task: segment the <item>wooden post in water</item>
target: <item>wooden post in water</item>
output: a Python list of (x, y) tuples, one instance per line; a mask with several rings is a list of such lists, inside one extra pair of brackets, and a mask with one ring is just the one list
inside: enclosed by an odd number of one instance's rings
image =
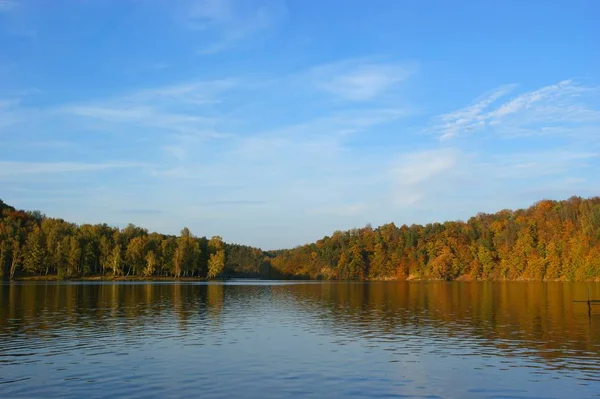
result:
[(587, 303), (588, 309), (588, 316), (589, 320), (591, 320), (592, 312), (592, 304), (600, 304), (600, 300), (592, 300), (590, 297), (590, 293), (589, 288), (586, 284), (587, 294), (587, 299), (586, 301), (576, 300), (572, 302), (583, 302)]
[(586, 284), (587, 293), (587, 297), (588, 313), (588, 318), (591, 319), (591, 304), (589, 288)]

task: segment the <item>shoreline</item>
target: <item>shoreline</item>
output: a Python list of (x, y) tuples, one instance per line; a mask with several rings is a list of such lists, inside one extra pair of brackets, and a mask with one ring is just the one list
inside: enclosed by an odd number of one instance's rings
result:
[(21, 276), (11, 280), (7, 279), (2, 281), (18, 281), (22, 282), (32, 281), (81, 282), (120, 282), (124, 281), (129, 282), (223, 282), (233, 279), (240, 280), (283, 281), (332, 282), (341, 282), (345, 281), (356, 282), (457, 282), (461, 283), (478, 282), (569, 282), (592, 283), (600, 282), (600, 279), (580, 280), (555, 279), (551, 280), (523, 279), (474, 279), (466, 276), (462, 276), (454, 280), (430, 279), (411, 276), (405, 279), (397, 279), (389, 278), (358, 280), (340, 280), (296, 279), (292, 278), (286, 279), (267, 279), (252, 277), (232, 277), (224, 279), (209, 279), (202, 277), (185, 277), (155, 276), (83, 276), (59, 279), (57, 275), (45, 275), (41, 276)]
[[(210, 280), (200, 277), (179, 277), (179, 278), (163, 276), (152, 276), (148, 277), (136, 276), (82, 276), (71, 278), (65, 278), (59, 279), (57, 275), (47, 275), (45, 276), (24, 276), (15, 278), (11, 281), (68, 281), (74, 282), (95, 281), (146, 281), (150, 282), (157, 281), (223, 281), (221, 280)], [(5, 280), (8, 281), (12, 280)]]

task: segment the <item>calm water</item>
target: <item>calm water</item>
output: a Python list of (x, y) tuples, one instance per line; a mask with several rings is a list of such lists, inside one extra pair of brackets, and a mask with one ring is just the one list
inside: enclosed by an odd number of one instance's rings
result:
[[(269, 398), (294, 397), (335, 398), (362, 397), (383, 398), (600, 398), (600, 306), (595, 307), (590, 321), (586, 305), (571, 302), (587, 297), (584, 284), (538, 283), (312, 283), (232, 282), (225, 284), (180, 283), (16, 283), (0, 285), (0, 398), (51, 397)], [(593, 297), (600, 300), (600, 284), (588, 284)]]

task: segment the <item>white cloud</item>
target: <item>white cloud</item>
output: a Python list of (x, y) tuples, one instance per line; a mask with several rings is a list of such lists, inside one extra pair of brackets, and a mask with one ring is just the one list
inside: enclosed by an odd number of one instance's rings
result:
[(218, 104), (225, 93), (235, 87), (233, 80), (211, 80), (209, 81), (199, 81), (141, 90), (112, 98), (62, 106), (52, 110), (55, 114), (78, 118), (90, 125), (107, 132), (122, 131), (127, 127), (127, 135), (150, 138), (155, 130), (160, 132), (158, 146), (162, 146), (166, 153), (180, 161), (186, 158), (190, 148), (204, 141), (209, 140), (229, 138), (232, 134), (218, 130), (220, 118), (212, 109), (214, 104)]
[(558, 176), (566, 178), (571, 174), (575, 174), (577, 169), (582, 168), (586, 168), (594, 160), (600, 158), (600, 151), (573, 150), (555, 149), (533, 152), (515, 152), (503, 155), (489, 157), (490, 164), (483, 164), (478, 168), (487, 170), (487, 172), (499, 179), (537, 179), (545, 177)]
[[(131, 121), (143, 122), (148, 125), (155, 125), (161, 127), (171, 126), (173, 130), (187, 130), (194, 125), (211, 123), (212, 119), (198, 114), (206, 110), (206, 106), (218, 103), (221, 95), (235, 87), (234, 80), (209, 80), (172, 85), (156, 88), (140, 90), (124, 95), (97, 101), (60, 107), (56, 111), (64, 113), (116, 122)], [(186, 112), (181, 111), (183, 108)]]
[[(129, 108), (108, 103), (105, 105), (101, 104), (95, 105), (79, 105), (67, 106), (60, 109), (60, 112), (71, 115), (117, 123), (128, 122), (143, 126), (163, 129), (175, 132), (186, 132), (190, 133), (204, 131), (207, 126), (211, 126), (214, 122), (211, 118), (196, 116), (185, 113), (177, 113), (168, 111), (155, 106), (147, 105), (139, 105), (131, 104)], [(216, 135), (208, 135), (213, 137)]]
[[(245, 126), (245, 117), (248, 111), (233, 117), (231, 107), (227, 107), (231, 102), (245, 104), (249, 98), (252, 105), (258, 89), (262, 95), (267, 92), (274, 96), (273, 101), (289, 94), (277, 85), (266, 85), (251, 79), (216, 79), (205, 81), (195, 81), (142, 90), (108, 99), (68, 105), (56, 108), (53, 112), (68, 116), (75, 116), (91, 124), (100, 123), (99, 128), (109, 132), (117, 130), (122, 132), (127, 126), (127, 134), (131, 136), (139, 135), (148, 136), (148, 128), (161, 130), (159, 146), (171, 157), (181, 162), (186, 161), (192, 149), (198, 150), (206, 140), (240, 137), (244, 138), (227, 145), (224, 151), (238, 144), (237, 153), (254, 140), (271, 140), (274, 144), (279, 139), (294, 140), (294, 144), (310, 143), (314, 138), (325, 137), (324, 141), (337, 140), (357, 132), (368, 130), (374, 126), (391, 122), (410, 115), (411, 111), (405, 108), (380, 106), (348, 111), (331, 112), (325, 116), (312, 118), (305, 122), (294, 123), (290, 122), (273, 128), (252, 129)], [(286, 82), (296, 82), (298, 75), (291, 75), (282, 79), (285, 86)], [(261, 153), (272, 145), (261, 145), (254, 153)], [(177, 175), (186, 174), (178, 169)], [(164, 175), (164, 170), (155, 172)], [(174, 170), (172, 165), (169, 170)]]
[(310, 215), (345, 216), (343, 217), (362, 215), (366, 213), (372, 206), (361, 202), (345, 204), (338, 204), (315, 208), (306, 210), (306, 214)]
[(426, 150), (400, 154), (392, 164), (389, 170), (390, 179), (392, 183), (392, 200), (395, 204), (403, 206), (409, 206), (425, 198), (431, 187), (437, 189), (440, 185), (442, 179), (447, 179), (457, 173), (457, 167), (459, 163), (459, 151), (452, 148), (443, 148), (445, 149)]
[(561, 199), (574, 195), (594, 195), (600, 186), (594, 171), (600, 157), (600, 151), (555, 148), (537, 151), (503, 151), (497, 154), (470, 151), (456, 147), (426, 149), (398, 154), (387, 170), (390, 197), (373, 210), (377, 222), (419, 223), (440, 222), (447, 220), (465, 219), (479, 212), (495, 212), (501, 209), (526, 207), (543, 198)]
[[(572, 195), (595, 182), (588, 172), (598, 160), (593, 147), (587, 149), (571, 140), (568, 149), (548, 140), (532, 138), (526, 148), (498, 145), (495, 136), (484, 135), (479, 149), (458, 140), (443, 148), (429, 136), (411, 135), (412, 118), (404, 126), (402, 119), (415, 114), (399, 100), (402, 84), (414, 70), (409, 64), (362, 59), (342, 61), (281, 76), (241, 75), (233, 79), (196, 80), (124, 93), (116, 96), (42, 109), (32, 129), (19, 129), (30, 135), (12, 140), (28, 147), (25, 160), (70, 160), (74, 150), (63, 143), (77, 143), (77, 160), (84, 158), (86, 162), (0, 162), (0, 179), (19, 189), (43, 185), (61, 190), (75, 187), (79, 195), (76, 199), (60, 192), (64, 209), (59, 215), (74, 221), (89, 221), (90, 209), (101, 215), (111, 215), (115, 209), (132, 209), (143, 197), (145, 210), (169, 209), (169, 215), (130, 212), (111, 222), (135, 222), (165, 233), (175, 233), (185, 224), (202, 235), (221, 234), (228, 240), (277, 248), (314, 240), (337, 229), (345, 229), (370, 223), (418, 223), (471, 216), (476, 212), (526, 205), (544, 196), (546, 192)], [(514, 95), (515, 86), (504, 86), (475, 101), (473, 105), (438, 117), (436, 134), (457, 137), (468, 131), (501, 129), (502, 134), (525, 134), (533, 128), (555, 135), (573, 130), (567, 121), (577, 120), (585, 129), (579, 130), (591, 136), (597, 111), (592, 105), (593, 88), (579, 86), (572, 82), (562, 82), (549, 88)], [(205, 13), (213, 19), (229, 19), (231, 10), (217, 9)], [(95, 126), (107, 133), (99, 136), (81, 134), (81, 127)], [(9, 101), (0, 105), (0, 113), (12, 110), (19, 105)], [(0, 159), (15, 159), (7, 145)], [(110, 181), (96, 176), (113, 170)], [(537, 127), (541, 120), (554, 123)], [(56, 208), (43, 210), (54, 215)], [(543, 140), (544, 148), (534, 147)], [(38, 203), (45, 204), (42, 193)]]
[(128, 96), (124, 100), (133, 102), (144, 101), (156, 101), (154, 102), (173, 101), (184, 104), (199, 105), (213, 104), (219, 102), (219, 95), (234, 88), (239, 83), (232, 79), (217, 79), (213, 80), (204, 80), (196, 81), (180, 84), (176, 84), (158, 88), (141, 90)]
[(19, 102), (18, 100), (10, 99), (12, 100), (2, 99), (4, 100), (0, 100), (0, 111), (6, 110), (18, 104)]
[(500, 118), (507, 115), (516, 113), (525, 109), (529, 109), (537, 103), (543, 100), (557, 100), (571, 93), (580, 91), (581, 88), (575, 86), (572, 80), (565, 80), (557, 84), (544, 87), (540, 89), (525, 93), (520, 95), (508, 102), (503, 104), (489, 115), (492, 118)]
[(486, 129), (505, 136), (543, 135), (554, 134), (579, 134), (583, 131), (588, 131), (592, 126), (596, 131), (600, 126), (600, 110), (596, 98), (600, 92), (598, 87), (581, 85), (571, 80), (565, 80), (556, 84), (543, 87), (539, 89), (523, 93), (493, 108), (493, 104), (514, 90), (514, 85), (504, 86), (496, 90), (483, 99), (470, 106), (436, 117), (433, 131), (443, 140)]
[(8, 176), (12, 177), (22, 175), (41, 174), (70, 173), (96, 171), (110, 169), (116, 169), (142, 167), (140, 163), (116, 162), (94, 163), (60, 162), (26, 162), (0, 161), (0, 176)]
[(410, 77), (415, 71), (415, 65), (391, 63), (379, 63), (362, 60), (350, 60), (320, 66), (312, 69), (310, 74), (315, 84), (318, 88), (345, 100), (354, 101), (366, 101), (371, 100), (387, 92)]
[(408, 116), (412, 115), (412, 111), (405, 108), (383, 108), (368, 108), (350, 111), (343, 111), (333, 112), (329, 115), (304, 122), (296, 124), (291, 124), (265, 132), (263, 134), (281, 137), (290, 137), (294, 136), (304, 139), (312, 137), (326, 137), (340, 139), (345, 136), (368, 130), (378, 125), (389, 123)]
[(473, 105), (445, 114), (438, 117), (442, 124), (437, 128), (442, 132), (441, 139), (446, 139), (454, 137), (464, 131), (471, 131), (485, 123), (485, 119), (484, 110), (499, 99), (514, 90), (517, 85), (507, 85), (499, 88), (475, 102)]
[(407, 154), (402, 157), (398, 165), (392, 169), (392, 173), (396, 176), (398, 183), (407, 186), (411, 186), (424, 183), (432, 178), (449, 170), (456, 165), (457, 157), (456, 151), (449, 149), (444, 149), (440, 150), (430, 150)]
[(192, 2), (188, 10), (185, 24), (191, 29), (199, 32), (204, 37), (208, 37), (198, 50), (198, 54), (212, 54), (240, 46), (259, 34), (268, 30), (277, 24), (286, 15), (287, 11), (284, 0), (203, 0)]
[(153, 108), (135, 106), (131, 108), (126, 108), (106, 106), (93, 106), (95, 105), (83, 106), (75, 105), (62, 108), (63, 112), (79, 116), (105, 120), (113, 122), (135, 121), (147, 119), (153, 115)]

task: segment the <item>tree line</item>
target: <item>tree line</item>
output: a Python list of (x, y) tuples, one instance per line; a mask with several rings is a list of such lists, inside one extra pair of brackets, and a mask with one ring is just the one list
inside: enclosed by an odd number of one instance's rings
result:
[(344, 232), (338, 231), (313, 243), (290, 250), (275, 251), (271, 260), (272, 274), (300, 278), (323, 279), (384, 280), (388, 279), (489, 280), (600, 280), (600, 196), (587, 199), (572, 197), (563, 201), (543, 200), (528, 208), (514, 211), (505, 210), (492, 214), (480, 213), (466, 221), (455, 221), (398, 227), (392, 223), (375, 228), (369, 226)]
[(61, 279), (93, 275), (108, 276), (153, 276), (214, 278), (222, 276), (354, 280), (438, 279), (443, 280), (600, 280), (600, 197), (587, 198), (572, 197), (563, 201), (542, 200), (527, 209), (502, 211), (492, 214), (480, 213), (468, 220), (397, 227), (393, 222), (376, 228), (369, 226), (344, 232), (338, 231), (315, 242), (291, 249), (266, 252), (252, 247), (226, 243), (219, 237), (196, 237), (185, 227), (179, 236), (150, 233), (145, 229), (131, 225), (121, 229), (103, 224), (81, 226), (59, 219), (49, 218), (37, 211), (29, 212), (18, 210), (0, 201), (0, 276), (11, 278), (27, 275), (57, 274)]
[(20, 276), (55, 275), (62, 279), (90, 276), (124, 277), (133, 276), (155, 277), (159, 276), (178, 277), (198, 277), (211, 278), (237, 275), (258, 277), (264, 257), (262, 251), (246, 246), (225, 243), (219, 235), (210, 238), (194, 236), (188, 228), (183, 228), (179, 236), (150, 233), (145, 229), (130, 224), (122, 229), (104, 224), (88, 224), (78, 225), (59, 219), (47, 217), (39, 212), (18, 210), (0, 200), (0, 277), (13, 279)]

